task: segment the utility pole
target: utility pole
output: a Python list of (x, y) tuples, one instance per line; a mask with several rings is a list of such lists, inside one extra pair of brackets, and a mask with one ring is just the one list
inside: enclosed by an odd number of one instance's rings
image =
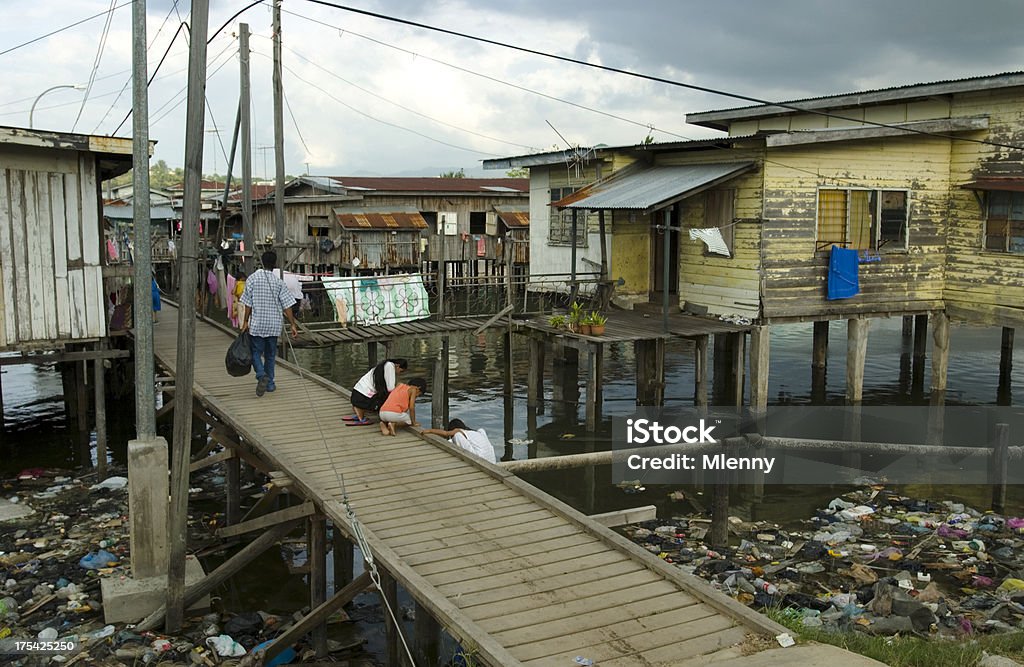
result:
[(284, 186), (285, 174), (283, 124), (283, 100), (281, 34), (281, 0), (274, 0), (273, 9), (273, 87), (274, 109), (275, 165), (276, 169), (275, 192), (275, 246), (278, 250), (278, 266), (287, 266), (287, 259), (284, 247), (285, 239)]
[(208, 0), (192, 0), (191, 35), (187, 100), (182, 245), (180, 268), (180, 305), (178, 322), (175, 409), (174, 413), (170, 519), (169, 523), (170, 551), (166, 621), (165, 628), (170, 633), (179, 632), (184, 615), (185, 563), (187, 534), (187, 514), (194, 374), (195, 350), (195, 304), (197, 276), (198, 233), (201, 189), (208, 22)]
[(133, 182), (134, 273), (133, 319), (135, 342), (136, 426), (138, 441), (150, 441), (155, 435), (155, 408), (153, 329), (150, 314), (152, 310), (151, 284), (152, 278), (150, 200), (148, 104), (146, 45), (146, 0), (138, 0), (133, 5)]
[(239, 105), (240, 117), (240, 132), (242, 144), (241, 167), (242, 193), (243, 239), (244, 249), (243, 262), (245, 273), (250, 274), (253, 269), (254, 240), (253, 235), (252, 202), (252, 154), (250, 116), (251, 105), (250, 98), (250, 69), (249, 26), (245, 23), (240, 23), (240, 101)]

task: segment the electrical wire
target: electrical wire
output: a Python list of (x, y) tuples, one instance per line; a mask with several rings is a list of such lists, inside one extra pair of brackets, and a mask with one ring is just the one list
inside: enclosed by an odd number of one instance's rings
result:
[(428, 115), (394, 101), (344, 78), (303, 55), (290, 47), (284, 46), (287, 50), (305, 62), (321, 70), (326, 74), (343, 82), (365, 93), (403, 110), (431, 121), (454, 129), (496, 142), (532, 151), (539, 150), (538, 148), (490, 136)]
[[(357, 114), (375, 122), (410, 133), (433, 142), (453, 148), (471, 153), (493, 157), (502, 157), (499, 155), (486, 152), (445, 141), (407, 127), (385, 120), (363, 111), (340, 99), (321, 87), (303, 78), (290, 68), (285, 65), (283, 68), (298, 80), (316, 90)], [(273, 60), (270, 57), (252, 48), (252, 53)]]
[(131, 0), (116, 6), (109, 10), (90, 16), (40, 36), (14, 46), (8, 48), (0, 52), (1, 56), (34, 43), (92, 20), (108, 14), (112, 11), (118, 9), (128, 6), (132, 4)]
[(668, 136), (690, 141), (694, 138), (635, 120), (536, 90), (489, 75), (472, 70), (465, 67), (410, 50), (375, 38), (288, 10), (282, 9), (283, 13), (344, 33), (350, 34), (375, 44), (447, 67), (480, 78), (541, 97), (646, 129), (660, 132)]
[(71, 131), (74, 132), (80, 119), (91, 93), (102, 58), (109, 33), (115, 7), (116, 0), (111, 0), (110, 4), (110, 8), (107, 13), (107, 18), (99, 42), (93, 66), (82, 101)]
[[(187, 97), (187, 84), (176, 92), (172, 97), (153, 113), (154, 115), (162, 111), (167, 108), (167, 111), (157, 119), (151, 121), (150, 125), (151, 127), (157, 124), (165, 118), (179, 106), (186, 101)], [(213, 71), (208, 73), (206, 80), (208, 84), (212, 77), (220, 71), (231, 60), (230, 56), (222, 63), (216, 66)], [(233, 48), (231, 43), (213, 59), (213, 63), (222, 56)], [(175, 102), (170, 108), (166, 107), (173, 102)]]
[(751, 96), (622, 69), (585, 61), (570, 57), (546, 52), (410, 20), (339, 4), (325, 0), (306, 0), (308, 2), (382, 20), (431, 31), (516, 51), (653, 82), (736, 99), (764, 106), (774, 106), (793, 111), (884, 128), (895, 129), (915, 134), (1016, 150), (1024, 150), (1024, 146), (925, 131), (913, 128), (845, 116), (829, 112), (801, 107), (793, 103), (771, 101)]
[(291, 106), (287, 95), (284, 91), (282, 86), (282, 93), (286, 107), (293, 122), (293, 125), (304, 148), (307, 154), (311, 154), (312, 152), (309, 148), (304, 139)]

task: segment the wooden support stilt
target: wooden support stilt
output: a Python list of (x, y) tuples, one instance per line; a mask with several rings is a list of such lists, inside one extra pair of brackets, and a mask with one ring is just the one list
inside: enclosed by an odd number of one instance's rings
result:
[(859, 404), (863, 397), (863, 385), (868, 335), (870, 320), (864, 319), (849, 319), (848, 323), (847, 356), (846, 401), (850, 404)]
[(717, 471), (715, 476), (718, 480), (713, 487), (712, 510), (712, 522), (708, 540), (713, 547), (724, 547), (728, 545), (729, 486), (725, 481), (728, 471)]
[(373, 341), (367, 342), (367, 349), (368, 365), (371, 367), (375, 367), (378, 363), (378, 347), (377, 342)]
[(603, 369), (604, 343), (590, 343), (589, 348), (588, 376), (586, 394), (586, 429), (591, 432), (595, 431), (600, 420), (603, 400)]
[(636, 406), (648, 406), (653, 404), (652, 380), (653, 364), (649, 358), (650, 340), (635, 340), (634, 345), (636, 387)]
[(104, 359), (98, 358), (93, 361), (94, 367), (94, 386), (95, 394), (94, 398), (95, 406), (96, 442), (97, 473), (100, 480), (105, 479), (107, 466), (107, 435), (105, 378)]
[(949, 319), (945, 312), (937, 312), (932, 315), (933, 337), (932, 374), (931, 389), (935, 391), (945, 391), (947, 387), (947, 373), (948, 369), (950, 325)]
[(530, 351), (528, 373), (528, 395), (527, 406), (535, 408), (539, 407), (543, 399), (543, 394), (545, 359), (545, 347), (544, 340), (539, 338), (529, 338), (529, 345)]
[(2, 370), (0, 370), (0, 433), (5, 432), (5, 415), (3, 395), (3, 391)]
[(388, 606), (394, 613), (396, 617), (400, 618), (400, 611), (398, 607), (397, 590), (397, 582), (391, 574), (378, 565), (380, 577), (380, 593), (386, 604), (384, 611), (385, 627), (385, 648), (386, 658), (385, 663), (390, 666), (400, 667), (402, 654), (401, 645), (401, 640), (397, 634), (402, 630), (395, 623), (387, 609)]
[(730, 358), (729, 354), (730, 344), (730, 334), (726, 333), (714, 334), (714, 341), (712, 354), (713, 358), (712, 369), (713, 373), (712, 384), (712, 396), (717, 404), (728, 393), (727, 389), (729, 385), (729, 368)]
[(449, 343), (449, 338), (446, 334), (442, 339), (441, 349), (435, 362), (432, 391), (432, 428), (446, 428), (449, 418), (448, 385), (450, 348)]
[(922, 358), (926, 357), (927, 344), (928, 314), (923, 314), (915, 316), (914, 335), (914, 356)]
[(666, 339), (657, 339), (654, 343), (654, 348), (653, 352), (654, 360), (653, 385), (653, 393), (654, 405), (663, 407), (665, 398), (665, 361)]
[[(310, 609), (316, 609), (327, 600), (326, 543), (326, 528), (324, 516), (316, 515), (307, 520), (308, 559), (309, 565)], [(312, 646), (318, 659), (327, 656), (326, 617), (312, 627)]]
[(904, 340), (908, 340), (913, 337), (914, 327), (914, 316), (902, 316), (902, 328), (901, 335)]
[(1009, 437), (1009, 424), (1001, 423), (996, 425), (996, 440), (991, 459), (992, 481), (992, 511), (1002, 514), (1005, 510), (1006, 504), (1009, 461), (1008, 457)]
[[(183, 593), (183, 608), (187, 608), (220, 586), (235, 573), (284, 537), (299, 523), (294, 521), (277, 525), (262, 534), (226, 561), (200, 581), (186, 588)], [(166, 605), (162, 605), (134, 627), (137, 633), (155, 629), (161, 625), (166, 613)]]
[(230, 526), (237, 524), (240, 518), (240, 496), (241, 462), (239, 458), (234, 456), (225, 462), (226, 472), (226, 501), (225, 514), (226, 524)]
[(354, 578), (354, 550), (351, 542), (342, 531), (338, 525), (334, 525), (332, 531), (334, 579), (334, 590), (338, 591), (352, 582)]
[(439, 663), (441, 641), (440, 626), (429, 610), (416, 602), (415, 607), (414, 630), (414, 657), (419, 665), (435, 665)]
[(744, 402), (745, 378), (746, 336), (745, 332), (737, 332), (731, 335), (732, 339), (730, 352), (731, 356), (730, 362), (733, 379), (733, 386), (732, 403), (740, 408)]
[(76, 419), (82, 463), (86, 467), (90, 462), (90, 443), (88, 417), (89, 400), (87, 391), (88, 385), (88, 363), (85, 359), (75, 363), (76, 381)]
[(1014, 350), (1014, 328), (1008, 327), (1003, 327), (1001, 337), (1000, 357), (999, 368), (999, 381), (997, 393), (997, 404), (1004, 405), (1009, 405), (1012, 387), (1013, 348)]
[(751, 406), (757, 413), (762, 413), (767, 410), (768, 398), (770, 331), (766, 325), (752, 328), (750, 340), (750, 358)]
[(709, 405), (708, 388), (708, 355), (709, 335), (705, 334), (694, 338), (695, 348), (695, 371), (694, 402), (697, 407), (705, 411)]
[(827, 364), (829, 335), (829, 321), (816, 321), (813, 325), (812, 358), (812, 368), (826, 368)]
[(364, 572), (361, 576), (348, 584), (328, 600), (312, 610), (305, 616), (274, 640), (274, 642), (261, 651), (263, 658), (255, 664), (266, 664), (271, 661), (285, 649), (293, 645), (300, 639), (340, 609), (350, 602), (372, 584), (369, 574)]

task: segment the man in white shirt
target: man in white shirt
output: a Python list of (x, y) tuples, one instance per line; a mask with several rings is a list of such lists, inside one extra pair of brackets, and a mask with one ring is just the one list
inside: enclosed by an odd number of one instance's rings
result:
[(469, 429), (461, 419), (454, 419), (449, 422), (447, 429), (425, 429), (423, 433), (433, 434), (449, 438), (452, 444), (491, 463), (498, 463), (493, 447), (483, 429)]

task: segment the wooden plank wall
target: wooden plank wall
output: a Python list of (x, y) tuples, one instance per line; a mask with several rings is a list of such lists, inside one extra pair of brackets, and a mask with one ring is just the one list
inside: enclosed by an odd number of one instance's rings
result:
[[(758, 169), (721, 184), (720, 188), (735, 190), (733, 257), (728, 257), (705, 253), (705, 245), (699, 241), (691, 241), (686, 231), (680, 239), (679, 297), (681, 306), (688, 304), (704, 307), (712, 314), (740, 315), (753, 318), (758, 317), (760, 308), (759, 296), (760, 278), (759, 270), (762, 199), (762, 171)], [(753, 148), (738, 148), (730, 150), (717, 150), (662, 157), (657, 162), (664, 165), (756, 161), (761, 157), (761, 150)], [(682, 202), (682, 229), (705, 227), (705, 195), (699, 193)]]
[(14, 149), (0, 158), (0, 272), (3, 278), (1, 305), (0, 347), (14, 347), (27, 344), (99, 338), (107, 332), (102, 280), (100, 216), (95, 158), (91, 154)]
[[(764, 167), (763, 282), (763, 315), (769, 319), (846, 317), (861, 314), (879, 314), (929, 310), (942, 307), (946, 252), (945, 222), (948, 215), (950, 141), (946, 139), (915, 136), (866, 141), (847, 142), (769, 149)], [(910, 190), (909, 246), (907, 252), (883, 253), (880, 262), (859, 265), (860, 294), (850, 299), (831, 301), (826, 300), (828, 252), (815, 252), (818, 186), (905, 189)]]
[[(985, 209), (973, 191), (958, 186), (980, 178), (1019, 177), (1024, 173), (1024, 153), (976, 143), (953, 142), (951, 157), (951, 210), (948, 240), (948, 266), (944, 296), (951, 308), (979, 323), (1006, 326), (1024, 326), (1024, 255), (983, 250)], [(1020, 88), (1004, 91), (971, 93), (958, 96), (953, 100), (956, 115), (989, 115), (989, 130), (968, 135), (974, 138), (986, 138), (995, 142), (1014, 145), (1024, 145), (1024, 124), (1021, 111), (1024, 93)]]

